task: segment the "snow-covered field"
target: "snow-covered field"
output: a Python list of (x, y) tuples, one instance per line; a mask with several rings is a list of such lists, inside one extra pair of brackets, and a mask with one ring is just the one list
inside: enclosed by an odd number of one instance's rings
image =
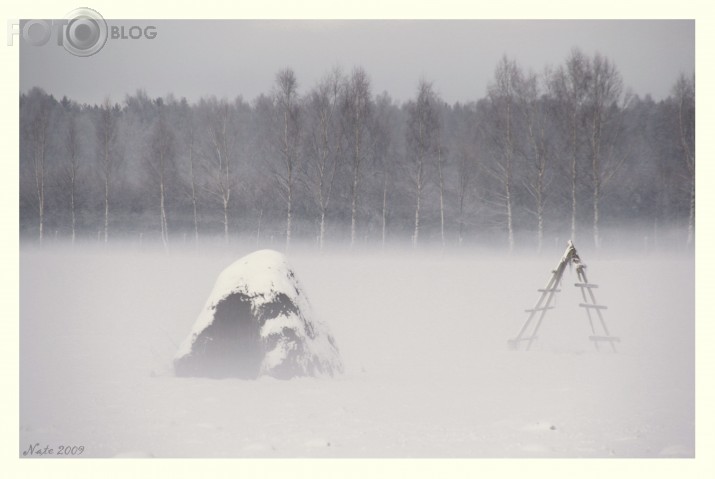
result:
[(604, 317), (613, 334), (620, 337), (619, 353), (595, 352), (587, 337), (591, 333), (575, 287), (576, 273), (568, 270), (555, 309), (547, 314), (537, 342), (529, 352), (507, 350), (507, 340), (516, 335), (562, 252), (559, 248), (537, 257), (508, 256), (486, 252), (326, 252), (296, 248), (287, 254), (316, 312), (329, 327), (341, 351), (346, 373), (333, 379), (260, 380), (175, 378), (170, 363), (205, 303), (220, 270), (252, 249), (173, 250), (170, 254), (139, 245), (110, 248), (24, 245), (20, 252), (20, 456), (31, 446), (84, 446), (81, 457), (321, 457), (354, 458), (691, 457), (695, 456), (694, 263), (693, 255), (630, 255), (579, 249), (600, 302), (608, 306)]

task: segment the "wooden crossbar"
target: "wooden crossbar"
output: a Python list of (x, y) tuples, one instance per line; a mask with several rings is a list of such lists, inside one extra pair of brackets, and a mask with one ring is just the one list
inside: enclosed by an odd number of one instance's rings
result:
[[(588, 281), (585, 270), (585, 266), (577, 253), (572, 241), (569, 241), (565, 252), (556, 268), (551, 271), (551, 276), (546, 286), (536, 291), (542, 294), (533, 308), (524, 310), (530, 314), (516, 337), (508, 341), (510, 347), (517, 350), (520, 343), (526, 342), (525, 350), (529, 350), (532, 344), (537, 338), (537, 333), (545, 316), (547, 310), (554, 309), (552, 301), (556, 293), (560, 292), (559, 286), (567, 264), (575, 265), (579, 282), (573, 285), (580, 288), (583, 302), (578, 304), (585, 309), (592, 334), (588, 338), (594, 342), (594, 347), (599, 350), (599, 342), (609, 342), (614, 353), (616, 350), (615, 343), (620, 342), (620, 338), (610, 335), (601, 311), (608, 309), (607, 306), (597, 304), (594, 292), (599, 286)], [(599, 325), (604, 334), (597, 334), (596, 330)]]
[(603, 310), (608, 309), (607, 306), (592, 304), (580, 303), (579, 305), (580, 307), (597, 309), (601, 309)]
[(537, 336), (531, 336), (529, 337), (524, 337), (516, 339), (508, 340), (513, 343), (523, 341), (531, 341), (538, 338)]
[(554, 309), (554, 307), (553, 306), (550, 306), (546, 307), (539, 307), (530, 309), (526, 309), (525, 312), (531, 313), (533, 312), (544, 311), (552, 309)]

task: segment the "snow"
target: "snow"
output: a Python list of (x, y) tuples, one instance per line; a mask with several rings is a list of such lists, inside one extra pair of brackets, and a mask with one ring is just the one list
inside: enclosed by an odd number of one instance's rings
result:
[[(215, 319), (219, 304), (228, 297), (237, 293), (250, 302), (252, 313), (255, 318), (260, 317), (262, 307), (279, 300), (286, 300), (296, 310), (284, 312), (269, 318), (260, 326), (259, 336), (271, 349), (266, 352), (261, 362), (260, 373), (269, 374), (282, 364), (297, 347), (306, 348), (293, 358), (299, 370), (308, 375), (331, 374), (342, 370), (341, 361), (326, 323), (316, 318), (311, 309), (307, 296), (303, 292), (295, 273), (283, 254), (272, 250), (259, 250), (240, 258), (221, 272), (205, 305), (189, 334), (178, 349), (175, 360), (180, 361), (191, 355), (196, 340)], [(286, 337), (285, 330), (291, 330), (291, 338)]]
[[(599, 283), (599, 302), (609, 307), (604, 316), (612, 333), (621, 338), (618, 354), (594, 351), (576, 287), (570, 288), (576, 272), (566, 271), (555, 309), (548, 313), (531, 352), (510, 352), (505, 341), (515, 335), (562, 250), (537, 257), (503, 256), (491, 252), (405, 253), (389, 252), (323, 253), (295, 248), (288, 256), (309, 296), (316, 317), (327, 318), (345, 364), (345, 374), (332, 378), (299, 378), (286, 381), (265, 377), (256, 380), (176, 378), (170, 367), (179, 343), (196, 321), (196, 310), (217, 300), (239, 281), (228, 272), (215, 279), (225, 266), (250, 251), (173, 249), (170, 255), (135, 246), (96, 249), (89, 247), (22, 247), (20, 254), (20, 453), (33, 443), (85, 445), (84, 457), (208, 457), (466, 458), (693, 457), (695, 453), (694, 258), (689, 254), (640, 255), (578, 250), (593, 283)], [(269, 292), (276, 285), (266, 277), (260, 287)]]
[(182, 343), (176, 355), (177, 359), (189, 353), (194, 340), (198, 334), (211, 324), (213, 320), (213, 310), (220, 301), (233, 293), (240, 292), (253, 299), (253, 305), (258, 306), (271, 302), (279, 291), (296, 292), (288, 297), (301, 307), (310, 308), (296, 290), (288, 274), (290, 269), (283, 256), (278, 252), (270, 250), (260, 250), (239, 259), (221, 272), (205, 305), (190, 334)]

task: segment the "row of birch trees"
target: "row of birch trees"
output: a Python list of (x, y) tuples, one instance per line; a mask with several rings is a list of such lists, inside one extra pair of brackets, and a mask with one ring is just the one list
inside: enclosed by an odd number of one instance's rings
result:
[(629, 93), (614, 62), (597, 53), (590, 56), (575, 48), (560, 66), (539, 72), (525, 71), (516, 61), (504, 56), (497, 64), (484, 97), (448, 105), (440, 98), (439, 87), (428, 79), (417, 79), (410, 100), (399, 104), (386, 92), (376, 94), (367, 71), (358, 66), (347, 73), (333, 67), (314, 85), (303, 86), (292, 68), (280, 69), (264, 94), (252, 100), (205, 97), (193, 103), (171, 96), (151, 98), (141, 89), (118, 103), (107, 98), (102, 103), (81, 105), (65, 97), (59, 100), (37, 88), (20, 95), (20, 234), (43, 242), (47, 237), (93, 238), (106, 243), (112, 235), (157, 237), (167, 249), (173, 237), (199, 244), (202, 237), (244, 237), (290, 245), (297, 237), (323, 248), (328, 240), (352, 245), (367, 241), (384, 244), (391, 239), (408, 239), (414, 247), (426, 241), (444, 245), (486, 241), (503, 242), (511, 252), (519, 243), (541, 250), (549, 237), (588, 237), (596, 247), (602, 245), (605, 230), (626, 224), (647, 228), (656, 240), (658, 232), (674, 226), (686, 244), (693, 244), (695, 227), (695, 77), (679, 76), (669, 97), (658, 102)]

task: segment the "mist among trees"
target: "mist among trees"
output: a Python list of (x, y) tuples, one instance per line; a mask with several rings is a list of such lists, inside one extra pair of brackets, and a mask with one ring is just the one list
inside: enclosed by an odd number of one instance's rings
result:
[(422, 245), (503, 244), (505, 248), (538, 251), (547, 243), (571, 238), (598, 247), (625, 229), (642, 230), (645, 243), (693, 246), (695, 223), (695, 86), (693, 77), (674, 78), (671, 96), (658, 102), (630, 94), (614, 62), (599, 54), (589, 56), (575, 48), (562, 65), (539, 72), (526, 71), (514, 60), (504, 56), (495, 67), (486, 96), (449, 105), (440, 98), (438, 85), (425, 78), (417, 79), (410, 100), (402, 104), (372, 87), (369, 72), (359, 67), (347, 72), (333, 67), (314, 85), (304, 85), (290, 66), (275, 73), (275, 82), (254, 100), (207, 97), (192, 103), (172, 95), (153, 99), (141, 90), (121, 100), (107, 98), (100, 104), (79, 104), (67, 98), (57, 99), (36, 88), (20, 95), (20, 232), (23, 240), (45, 241), (61, 239), (108, 242), (114, 237), (157, 240), (168, 249), (174, 242), (247, 241), (289, 246), (292, 241), (310, 242), (320, 249), (329, 244), (349, 245), (399, 243), (409, 248)]

